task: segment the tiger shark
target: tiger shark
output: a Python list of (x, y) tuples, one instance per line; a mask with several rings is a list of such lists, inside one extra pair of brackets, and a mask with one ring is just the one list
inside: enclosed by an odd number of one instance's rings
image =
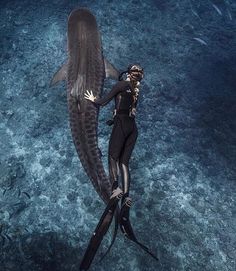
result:
[(108, 202), (112, 192), (112, 185), (104, 169), (101, 157), (101, 153), (98, 144), (98, 138), (97, 131), (98, 123), (99, 107), (84, 98), (85, 90), (92, 90), (96, 97), (100, 97), (102, 93), (105, 78), (110, 77), (118, 81), (119, 73), (110, 62), (109, 63), (103, 55), (101, 38), (94, 15), (87, 8), (80, 8), (72, 11), (68, 17), (67, 40), (68, 59), (54, 75), (51, 81), (50, 86), (54, 85), (61, 80), (66, 80), (67, 84), (67, 100), (69, 115), (69, 121), (73, 142), (82, 165), (97, 192), (104, 202)]

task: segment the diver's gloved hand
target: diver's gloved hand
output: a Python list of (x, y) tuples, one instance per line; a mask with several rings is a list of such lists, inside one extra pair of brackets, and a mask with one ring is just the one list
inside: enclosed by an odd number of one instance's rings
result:
[(85, 95), (84, 93), (84, 98), (93, 102), (94, 102), (96, 98), (93, 94), (92, 89), (91, 91), (87, 90), (86, 91)]

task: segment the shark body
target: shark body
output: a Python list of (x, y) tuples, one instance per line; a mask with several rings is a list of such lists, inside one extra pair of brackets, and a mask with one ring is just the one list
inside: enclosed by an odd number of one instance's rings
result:
[(80, 8), (72, 11), (68, 19), (67, 45), (68, 49), (68, 60), (55, 74), (51, 82), (51, 86), (61, 80), (67, 80), (67, 100), (69, 115), (69, 119), (72, 137), (76, 150), (82, 165), (97, 192), (106, 204), (111, 196), (111, 184), (103, 166), (100, 149), (98, 147), (98, 139), (97, 132), (99, 108), (96, 105), (84, 98), (85, 90), (92, 90), (95, 96), (98, 97), (101, 95), (105, 78), (109, 76), (114, 79), (118, 79), (119, 73), (103, 56), (102, 50), (101, 39), (100, 35), (94, 15), (88, 10), (84, 8)]

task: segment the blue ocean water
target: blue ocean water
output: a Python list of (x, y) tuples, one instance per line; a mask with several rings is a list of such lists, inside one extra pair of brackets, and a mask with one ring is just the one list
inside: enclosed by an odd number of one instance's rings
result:
[[(193, 0), (99, 1), (0, 1), (0, 9), (0, 190), (0, 271), (46, 271), (77, 270), (91, 235), (104, 209), (104, 204), (93, 188), (78, 158), (70, 134), (66, 96), (66, 83), (61, 83), (49, 89), (49, 83), (54, 73), (67, 59), (67, 19), (72, 10), (79, 7), (88, 7), (96, 17), (102, 37), (103, 55), (120, 70), (125, 70), (130, 63), (137, 62), (144, 66), (145, 75), (141, 88), (136, 120), (139, 131), (139, 136), (130, 161), (132, 206), (130, 218), (137, 236), (157, 254), (160, 260), (159, 264), (119, 233), (116, 241), (109, 255), (99, 264), (99, 259), (110, 243), (112, 231), (106, 235), (90, 270), (152, 271), (156, 270), (197, 271), (236, 271), (236, 85), (236, 2), (232, 0), (197, 1)], [(107, 149), (111, 128), (104, 123), (110, 118), (113, 107), (113, 102), (100, 110), (99, 121), (99, 143), (103, 156), (104, 167), (107, 172)], [(110, 90), (115, 81), (107, 80), (104, 87), (104, 94)]]

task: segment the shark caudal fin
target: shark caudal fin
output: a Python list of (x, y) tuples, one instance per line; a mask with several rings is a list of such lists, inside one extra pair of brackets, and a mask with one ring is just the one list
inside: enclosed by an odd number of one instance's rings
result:
[(67, 70), (68, 66), (67, 62), (63, 64), (54, 75), (51, 81), (49, 86), (51, 87), (52, 86), (59, 82), (59, 81), (66, 80), (67, 76)]
[(108, 77), (112, 79), (117, 80), (119, 79), (120, 72), (105, 58), (104, 57), (104, 62), (105, 68), (106, 78), (108, 78)]

